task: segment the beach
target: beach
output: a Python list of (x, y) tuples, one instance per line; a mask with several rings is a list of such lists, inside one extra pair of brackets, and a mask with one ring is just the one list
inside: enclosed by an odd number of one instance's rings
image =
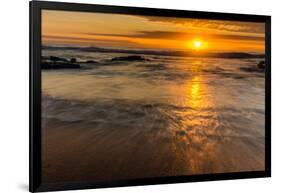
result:
[(253, 70), (261, 58), (247, 57), (242, 58), (210, 57), (184, 57), (172, 55), (150, 54), (133, 53), (107, 52), (87, 52), (75, 49), (61, 50), (43, 49), (43, 57), (54, 55), (68, 59), (75, 58), (80, 61), (81, 69), (68, 69), (42, 70), (42, 166), (43, 182), (47, 183), (58, 182), (97, 181), (172, 176), (249, 171), (264, 171), (265, 148), (264, 139), (264, 119), (265, 108), (264, 73)]

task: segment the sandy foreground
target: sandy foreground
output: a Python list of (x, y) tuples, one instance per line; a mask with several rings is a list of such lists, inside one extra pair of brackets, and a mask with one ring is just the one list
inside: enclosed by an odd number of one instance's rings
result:
[(56, 120), (43, 120), (46, 124), (43, 130), (43, 169), (43, 183), (60, 182), (71, 182), (76, 181), (130, 179), (163, 176), (172, 176), (211, 173), (232, 172), (264, 170), (264, 150), (264, 144), (263, 139), (240, 137), (224, 138), (205, 136), (198, 134), (187, 136), (183, 133), (164, 132), (160, 130), (153, 130), (145, 132), (141, 135), (133, 129), (128, 129), (112, 128), (110, 131), (93, 128), (91, 124), (87, 124), (76, 123), (66, 124)]

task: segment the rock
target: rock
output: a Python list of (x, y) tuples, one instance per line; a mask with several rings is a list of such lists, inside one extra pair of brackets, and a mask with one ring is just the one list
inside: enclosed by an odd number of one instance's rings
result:
[(67, 62), (67, 59), (62, 58), (54, 56), (50, 56), (49, 59), (51, 61), (56, 62), (60, 61)]
[(93, 60), (88, 60), (83, 63), (99, 63)]
[(261, 61), (257, 64), (257, 68), (261, 69), (265, 69), (265, 61)]
[(70, 61), (64, 58), (53, 56), (47, 57), (45, 56), (41, 58), (41, 69), (77, 69), (82, 67), (77, 63), (77, 62), (76, 58), (71, 58)]
[(111, 59), (111, 61), (145, 61), (146, 59), (144, 57), (136, 55), (132, 55), (130, 56), (116, 57)]
[(240, 70), (242, 70), (246, 72), (259, 72), (264, 73), (265, 69), (265, 61), (261, 61), (255, 66), (245, 67), (241, 67)]
[(66, 62), (55, 62), (57, 63), (51, 62), (41, 62), (41, 69), (78, 69), (82, 67), (78, 64), (74, 64)]
[(70, 60), (70, 64), (71, 62), (72, 64), (77, 62), (77, 59), (75, 58), (71, 58)]
[(264, 72), (264, 69), (262, 69), (255, 67), (241, 67), (240, 70), (247, 72), (256, 72), (260, 73)]

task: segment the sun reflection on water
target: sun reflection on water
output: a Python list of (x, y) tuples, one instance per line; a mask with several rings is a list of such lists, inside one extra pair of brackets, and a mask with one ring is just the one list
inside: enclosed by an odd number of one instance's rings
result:
[(190, 100), (192, 108), (195, 108), (199, 106), (200, 100), (201, 99), (200, 94), (201, 85), (200, 84), (199, 77), (197, 77), (199, 76), (195, 77), (190, 81), (192, 82), (190, 90), (190, 94), (191, 98), (190, 96), (191, 102)]
[[(209, 163), (208, 159), (212, 158), (216, 153), (216, 146), (217, 142), (213, 139), (218, 135), (216, 125), (217, 125), (216, 116), (216, 112), (210, 110), (212, 106), (212, 99), (210, 96), (211, 89), (208, 86), (206, 77), (202, 76), (198, 71), (195, 73), (193, 73), (193, 77), (186, 82), (185, 86), (185, 90), (186, 106), (192, 108), (184, 113), (184, 127), (189, 129), (184, 129), (186, 134), (182, 139), (177, 138), (177, 144), (180, 141), (186, 143), (184, 148), (185, 154), (182, 156), (186, 156), (186, 169), (191, 173), (195, 173), (199, 171), (211, 171), (214, 166), (213, 163), (207, 164), (205, 163)], [(197, 70), (200, 69), (198, 66)]]
[(186, 88), (187, 102), (190, 107), (194, 109), (197, 109), (202, 107), (203, 105), (204, 107), (204, 103), (202, 95), (204, 94), (204, 89), (205, 89), (202, 83), (202, 77), (198, 76), (195, 76), (187, 83)]

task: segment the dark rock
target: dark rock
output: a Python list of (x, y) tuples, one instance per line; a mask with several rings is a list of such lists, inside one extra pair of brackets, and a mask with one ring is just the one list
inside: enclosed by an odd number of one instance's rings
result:
[(48, 56), (42, 56), (41, 65), (41, 69), (77, 69), (82, 67), (77, 63), (77, 62), (76, 58), (71, 58), (69, 62), (67, 59), (55, 56), (51, 56), (47, 57)]
[(116, 57), (111, 59), (111, 61), (145, 61), (146, 59), (144, 57), (136, 55), (132, 55), (130, 56)]
[(68, 62), (67, 59), (62, 58), (54, 56), (50, 56), (49, 59), (51, 61), (56, 62), (60, 61), (64, 62)]
[(259, 72), (263, 73), (265, 70), (265, 61), (261, 61), (255, 66), (245, 67), (241, 67), (240, 70), (242, 70), (246, 72)]
[(41, 56), (41, 60), (49, 60), (50, 57), (46, 56)]
[(71, 58), (70, 60), (70, 64), (71, 62), (72, 64), (77, 62), (77, 59), (75, 58)]
[(261, 69), (265, 69), (265, 61), (260, 61), (257, 65), (258, 68)]
[(241, 67), (240, 70), (247, 72), (260, 72), (260, 73), (264, 72), (264, 69), (262, 69), (255, 67)]
[(66, 62), (41, 62), (41, 69), (78, 69), (82, 67), (78, 64), (74, 64)]
[(88, 60), (83, 63), (99, 63), (93, 60)]

